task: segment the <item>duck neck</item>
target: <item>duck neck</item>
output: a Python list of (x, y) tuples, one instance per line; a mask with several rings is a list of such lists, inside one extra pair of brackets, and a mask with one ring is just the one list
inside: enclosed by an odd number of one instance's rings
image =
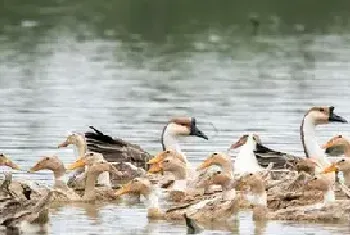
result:
[(236, 159), (235, 160), (234, 166), (234, 170), (236, 174), (253, 173), (254, 173), (260, 170), (260, 167), (254, 153), (254, 143), (251, 136), (248, 139), (247, 143), (246, 143), (242, 146), (240, 151)]
[[(178, 140), (178, 135), (172, 131), (170, 127), (169, 129), (168, 126), (172, 124), (169, 124), (168, 125), (164, 127), (161, 138), (162, 145), (163, 151), (168, 150), (173, 150), (181, 154), (183, 154)], [(185, 159), (186, 161), (186, 158)]]
[(267, 207), (267, 195), (266, 191), (262, 191), (264, 192), (250, 192), (246, 194), (246, 199), (255, 206), (262, 207)]
[(85, 137), (81, 136), (83, 135), (78, 135), (78, 138), (77, 136), (75, 145), (76, 151), (76, 153), (79, 158), (84, 157), (86, 153), (87, 149), (86, 140), (85, 142)]
[(62, 163), (58, 168), (53, 171), (54, 177), (54, 188), (62, 188), (66, 189), (67, 187), (67, 180), (65, 176), (66, 172), (66, 170)]
[(94, 200), (95, 196), (95, 184), (97, 177), (97, 175), (92, 173), (88, 171), (86, 171), (85, 186), (84, 198), (87, 200)]
[(187, 173), (186, 167), (182, 166), (179, 166), (176, 170), (171, 172), (175, 177), (176, 180), (181, 180), (186, 179)]
[(344, 180), (344, 184), (348, 186), (350, 186), (350, 171), (342, 171)]
[(155, 189), (151, 189), (150, 191), (145, 194), (144, 195), (148, 203), (148, 209), (152, 209), (159, 208), (159, 204), (158, 191)]
[(224, 174), (232, 175), (232, 168), (233, 170), (231, 159), (227, 159), (229, 158), (225, 159), (221, 162), (219, 166), (221, 167)]
[(350, 157), (350, 142), (346, 141), (346, 143), (344, 143), (344, 156), (346, 157)]
[(306, 157), (311, 157), (315, 158), (317, 163), (316, 172), (317, 173), (323, 170), (323, 168), (327, 167), (329, 165), (329, 161), (328, 161), (324, 151), (319, 145), (316, 138), (316, 126), (313, 119), (310, 116), (306, 115), (303, 120), (300, 130), (301, 138), (304, 150)]

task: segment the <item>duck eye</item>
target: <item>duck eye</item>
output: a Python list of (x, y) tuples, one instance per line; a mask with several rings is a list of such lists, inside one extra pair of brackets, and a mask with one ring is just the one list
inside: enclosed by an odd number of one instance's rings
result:
[(166, 153), (168, 153), (168, 154), (172, 152), (169, 150), (167, 150)]
[(338, 135), (338, 138), (342, 138), (342, 135)]
[(253, 176), (253, 173), (250, 173), (249, 176)]
[(219, 154), (216, 152), (212, 154), (215, 156)]
[(341, 162), (345, 162), (345, 159), (342, 159)]
[(0, 156), (3, 157), (5, 155), (2, 153), (0, 153)]
[(219, 170), (215, 173), (220, 174), (221, 174), (221, 171)]
[(318, 109), (322, 112), (326, 111), (323, 109), (325, 108), (323, 108)]
[(89, 156), (93, 156), (95, 154), (91, 153), (90, 152)]

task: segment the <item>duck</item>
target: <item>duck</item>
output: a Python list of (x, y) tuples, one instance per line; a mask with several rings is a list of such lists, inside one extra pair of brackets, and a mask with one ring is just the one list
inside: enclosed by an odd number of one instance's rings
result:
[[(127, 162), (147, 170), (147, 163), (152, 157), (149, 153), (144, 150), (138, 145), (132, 144), (120, 139), (114, 139), (98, 130), (92, 126), (89, 127), (95, 132), (86, 132), (85, 135), (88, 151), (101, 152), (107, 161), (120, 162), (126, 163)], [(162, 150), (173, 150), (185, 156), (182, 151), (179, 141), (179, 137), (185, 137), (192, 136), (208, 140), (208, 137), (197, 127), (197, 120), (193, 117), (174, 117), (165, 125), (161, 134), (161, 138)], [(188, 162), (186, 158), (184, 159)]]
[(343, 174), (343, 182), (341, 182), (347, 186), (345, 187), (350, 187), (350, 158), (346, 157), (346, 158), (340, 160), (332, 163), (331, 165), (324, 169), (323, 173), (329, 173), (337, 171), (341, 171)]
[[(94, 155), (88, 155), (80, 158), (66, 169), (64, 165), (58, 156), (45, 156), (40, 159), (34, 166), (30, 168), (29, 173), (33, 173), (42, 170), (49, 170), (53, 172), (54, 177), (53, 194), (51, 198), (51, 202), (69, 202), (110, 200), (117, 199), (113, 195), (113, 190), (107, 187), (95, 188), (95, 182), (99, 174), (100, 174), (106, 171), (110, 172), (114, 174), (122, 174), (113, 167), (113, 166), (106, 161), (97, 161), (94, 159)], [(86, 165), (88, 166), (85, 175), (85, 183), (84, 190), (82, 195), (67, 186), (67, 181), (65, 178), (66, 171), (71, 169), (73, 170), (80, 167), (85, 167)]]
[(170, 192), (172, 200), (178, 201), (182, 201), (187, 197), (191, 197), (194, 195), (198, 195), (209, 194), (217, 192), (217, 187), (212, 187), (205, 182), (215, 169), (207, 169), (199, 173), (192, 174), (193, 169), (189, 169), (186, 163), (185, 159), (183, 155), (175, 151), (171, 150), (167, 150), (159, 153), (146, 164), (150, 164), (150, 168), (148, 172), (153, 174), (158, 173), (162, 174), (158, 181), (161, 185), (162, 188), (166, 188), (172, 192)]
[(161, 210), (159, 206), (157, 187), (156, 185), (152, 185), (148, 179), (141, 178), (137, 178), (124, 185), (121, 189), (115, 193), (120, 196), (125, 194), (134, 193), (140, 193), (145, 197), (148, 204), (148, 209), (147, 216), (149, 219), (166, 220), (183, 220), (185, 215), (189, 218), (203, 222), (207, 221), (211, 222), (215, 221), (226, 220), (236, 215), (239, 209), (238, 200), (235, 199), (235, 190), (233, 189), (230, 194), (231, 197), (224, 200), (220, 197), (196, 202), (184, 203), (180, 205), (176, 205), (166, 210)]
[(96, 161), (93, 156), (94, 155), (89, 154), (83, 158), (79, 158), (73, 163), (67, 167), (67, 170), (74, 170), (80, 167), (86, 167), (85, 186), (84, 193), (81, 200), (84, 201), (102, 201), (119, 200), (119, 196), (115, 196), (115, 193), (113, 189), (109, 187), (100, 187), (96, 188), (95, 185), (97, 179), (100, 174), (107, 171), (111, 174), (116, 174), (118, 177), (122, 174), (114, 165), (105, 160), (100, 161)]
[[(52, 194), (48, 189), (39, 200), (34, 200), (31, 196), (31, 190), (27, 190), (27, 188), (23, 188), (23, 196), (21, 197), (17, 194), (12, 191), (11, 187), (12, 183), (12, 172), (5, 173), (5, 178), (0, 187), (0, 226), (4, 226), (7, 231), (16, 233), (23, 232), (24, 228), (29, 224), (46, 224), (48, 221), (48, 211), (49, 201), (52, 195)], [(19, 169), (17, 165), (13, 163), (8, 159), (5, 162), (3, 157), (0, 157), (0, 163), (1, 165), (5, 164), (10, 167)]]
[[(332, 182), (328, 178), (321, 174), (312, 178), (307, 181), (307, 185), (311, 188), (317, 189), (323, 193), (324, 201), (307, 205), (297, 206), (291, 206), (286, 208), (273, 211), (270, 211), (267, 204), (266, 181), (258, 175), (251, 174), (245, 177), (246, 185), (250, 185), (245, 190), (245, 196), (249, 202), (253, 205), (253, 220), (291, 220), (314, 221), (328, 221), (349, 220), (350, 216), (348, 216), (350, 208), (350, 200), (343, 201), (329, 202), (327, 199), (327, 193), (332, 186)], [(341, 205), (344, 207), (339, 207)]]
[(305, 115), (303, 119), (302, 123), (300, 127), (300, 133), (304, 152), (307, 158), (313, 158), (316, 162), (317, 166), (316, 169), (316, 173), (320, 173), (326, 167), (330, 165), (330, 162), (325, 153), (325, 150), (321, 148), (321, 146), (317, 143), (316, 134), (316, 126), (321, 125), (337, 122), (342, 123), (347, 123), (347, 120), (340, 116), (334, 113), (334, 106), (328, 107), (312, 107)]
[[(311, 107), (304, 116), (300, 128), (300, 135), (305, 156), (308, 160), (305, 160), (304, 156), (295, 156), (287, 153), (276, 151), (263, 145), (259, 137), (254, 150), (257, 159), (260, 166), (265, 167), (272, 162), (274, 163), (272, 170), (283, 169), (296, 170), (301, 169), (305, 169), (311, 173), (316, 168), (317, 172), (321, 172), (323, 168), (329, 164), (325, 152), (317, 142), (316, 135), (316, 126), (332, 123), (347, 123), (347, 120), (340, 116), (334, 113), (335, 107), (333, 106), (325, 106), (321, 107)], [(241, 137), (241, 142), (239, 141), (231, 146), (228, 150), (230, 150), (236, 146), (241, 144), (247, 140), (248, 134)]]
[[(58, 148), (64, 148), (70, 146), (68, 145), (73, 145), (77, 153), (77, 159), (82, 158), (89, 152), (92, 152), (87, 150), (86, 139), (85, 141), (85, 136), (79, 133), (74, 132), (70, 132), (67, 137), (65, 141), (64, 141), (58, 145)], [(84, 182), (84, 174), (85, 168), (83, 167), (79, 167), (81, 168), (76, 168), (75, 172), (71, 176), (68, 181), (68, 186), (71, 187), (76, 187), (78, 188), (82, 186), (82, 182)], [(111, 177), (108, 172), (103, 172), (98, 178), (98, 183), (101, 185), (108, 187), (111, 185), (110, 178)], [(103, 154), (97, 153), (94, 155), (100, 158), (99, 160), (104, 160)]]
[(342, 136), (344, 135), (336, 135), (325, 143), (325, 144), (322, 145), (322, 149), (324, 149), (326, 154), (329, 156), (336, 156), (343, 155), (350, 158), (350, 144), (349, 140), (344, 137)]

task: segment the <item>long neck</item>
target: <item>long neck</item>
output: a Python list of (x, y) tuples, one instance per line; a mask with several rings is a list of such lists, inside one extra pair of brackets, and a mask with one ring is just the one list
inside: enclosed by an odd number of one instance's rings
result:
[(62, 188), (66, 189), (67, 187), (67, 180), (65, 176), (66, 176), (66, 170), (63, 165), (62, 165), (57, 168), (57, 169), (53, 171), (54, 177), (54, 188)]
[(347, 141), (344, 145), (344, 156), (349, 157), (350, 157), (350, 142)]
[(186, 179), (187, 174), (186, 167), (182, 166), (178, 166), (176, 169), (176, 170), (171, 171), (171, 172), (175, 177), (176, 180), (179, 180)]
[(226, 158), (222, 160), (219, 164), (219, 165), (222, 169), (223, 173), (226, 174), (232, 175), (232, 168), (233, 170), (231, 159)]
[(174, 150), (179, 153), (182, 153), (180, 145), (179, 146), (177, 135), (171, 131), (171, 128), (167, 128), (168, 126), (168, 125), (164, 127), (162, 134), (162, 139), (161, 137), (163, 151), (168, 150)]
[(342, 171), (344, 179), (345, 186), (346, 184), (349, 188), (350, 184), (350, 171)]
[(148, 206), (148, 208), (159, 208), (159, 200), (157, 188), (156, 190), (155, 188), (151, 190), (146, 194), (144, 195), (147, 200)]
[(327, 158), (323, 149), (321, 148), (317, 142), (315, 130), (316, 126), (314, 122), (310, 116), (306, 115), (304, 118), (300, 129), (301, 133), (300, 132), (303, 145), (304, 151), (307, 157), (311, 157), (316, 159), (318, 168), (317, 166), (316, 171), (316, 172), (320, 172), (324, 168), (329, 165), (329, 162)]
[(110, 182), (110, 176), (108, 171), (106, 171), (102, 173), (98, 176), (98, 184), (102, 185), (106, 187), (111, 188), (112, 186)]
[(87, 150), (87, 147), (86, 142), (84, 137), (79, 135), (76, 139), (75, 148), (76, 146), (77, 153), (79, 158), (84, 157)]
[(235, 158), (234, 168), (235, 174), (254, 173), (255, 173), (260, 170), (261, 170), (261, 168), (258, 163), (257, 159), (254, 153), (254, 144), (252, 140), (252, 137), (249, 137), (247, 143), (246, 143), (242, 146), (240, 151), (236, 159)]
[(86, 173), (85, 186), (84, 199), (89, 200), (94, 200), (95, 196), (95, 191), (94, 193), (95, 187), (95, 180), (96, 182), (97, 175), (92, 173), (88, 171)]

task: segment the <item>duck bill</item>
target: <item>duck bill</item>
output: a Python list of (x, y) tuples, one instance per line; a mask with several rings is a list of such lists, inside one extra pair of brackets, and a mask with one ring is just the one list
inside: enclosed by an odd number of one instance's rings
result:
[(323, 149), (327, 149), (332, 147), (332, 143), (330, 142), (328, 142), (324, 144), (320, 147)]
[(26, 172), (30, 173), (34, 173), (39, 170), (41, 170), (39, 168), (39, 164), (38, 164), (34, 165), (34, 166), (30, 168), (31, 169)]
[(128, 183), (126, 184), (114, 194), (116, 194), (116, 196), (120, 196), (124, 194), (130, 193), (132, 192), (131, 187), (131, 183)]
[(77, 161), (67, 167), (67, 170), (74, 170), (81, 167), (84, 167), (86, 164), (85, 160), (81, 159), (78, 159)]
[(19, 170), (20, 168), (18, 165), (9, 160), (8, 159), (5, 163), (6, 166), (10, 167), (15, 170)]
[(201, 130), (199, 130), (196, 124), (196, 122), (195, 118), (191, 118), (190, 129), (190, 135), (198, 137), (204, 139), (208, 140), (208, 136), (204, 134)]
[(331, 165), (324, 169), (322, 173), (325, 174), (331, 173), (336, 171), (338, 169), (336, 165), (334, 164)]
[(239, 141), (235, 143), (230, 146), (229, 150), (234, 149), (236, 149), (242, 146), (243, 144)]
[(157, 164), (152, 164), (149, 169), (148, 172), (149, 173), (155, 174), (161, 172), (162, 172), (163, 168), (162, 168), (161, 164), (157, 163), (159, 164), (155, 163)]
[(329, 123), (330, 122), (335, 122), (348, 123), (348, 121), (342, 117), (338, 115), (334, 114), (334, 107), (330, 107)]
[(58, 145), (58, 148), (63, 148), (68, 147), (69, 143), (65, 141), (61, 143)]
[(196, 169), (201, 170), (205, 169), (212, 165), (212, 161), (209, 159), (207, 159)]
[(160, 154), (157, 155), (150, 160), (145, 164), (150, 165), (151, 165), (161, 162), (163, 160), (163, 156)]

